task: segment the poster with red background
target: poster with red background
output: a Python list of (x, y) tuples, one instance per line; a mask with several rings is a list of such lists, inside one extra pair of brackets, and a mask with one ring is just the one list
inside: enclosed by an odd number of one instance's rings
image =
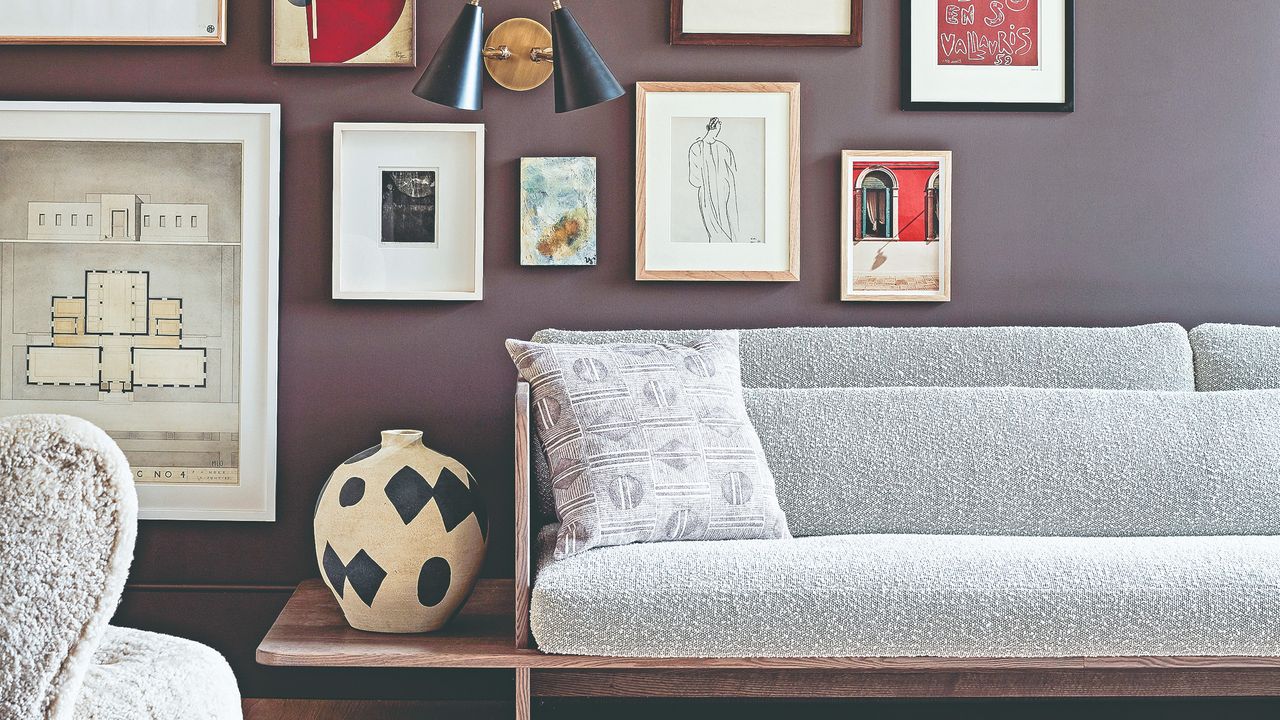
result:
[(1039, 0), (938, 0), (938, 65), (949, 65), (1031, 67), (1039, 67)]

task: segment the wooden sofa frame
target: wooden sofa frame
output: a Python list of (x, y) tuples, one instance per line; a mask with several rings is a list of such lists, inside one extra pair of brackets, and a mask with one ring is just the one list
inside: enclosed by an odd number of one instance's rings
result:
[(956, 658), (623, 658), (549, 655), (537, 653), (529, 622), (534, 537), (530, 453), (530, 387), (519, 381), (515, 395), (515, 649), (531, 651), (525, 664), (517, 669), (517, 706), (530, 697), (877, 698), (1152, 697), (1247, 697), (1280, 696), (1280, 657)]

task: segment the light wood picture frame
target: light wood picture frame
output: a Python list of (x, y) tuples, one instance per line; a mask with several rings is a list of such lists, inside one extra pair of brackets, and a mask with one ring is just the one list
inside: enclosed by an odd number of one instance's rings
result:
[(333, 226), (333, 298), (337, 300), (478, 301), (483, 299), (485, 125), (481, 124), (421, 123), (334, 123)]
[(794, 282), (800, 280), (800, 85), (796, 83), (752, 82), (643, 82), (637, 84), (636, 280), (646, 281), (739, 281)]
[(83, 6), (72, 0), (5, 0), (0, 16), (0, 45), (90, 45), (225, 46), (227, 42), (227, 0), (184, 0), (180, 2), (165, 0), (101, 0), (95, 3), (93, 13), (83, 13)]
[(951, 300), (952, 155), (951, 151), (844, 151), (842, 155), (841, 301), (944, 302)]
[(334, 3), (328, 0), (268, 0), (272, 5), (272, 65), (286, 67), (411, 68), (417, 67), (418, 0), (364, 0), (360, 3)]
[(811, 1), (798, 13), (796, 4), (762, 0), (671, 0), (670, 23), (670, 41), (672, 45), (784, 47), (859, 47), (862, 43), (862, 20), (863, 0), (829, 0)]

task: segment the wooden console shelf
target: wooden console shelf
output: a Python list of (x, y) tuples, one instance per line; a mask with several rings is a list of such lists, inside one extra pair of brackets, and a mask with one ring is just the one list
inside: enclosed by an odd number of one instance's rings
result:
[(259, 647), (257, 661), (269, 666), (395, 668), (508, 668), (515, 669), (517, 718), (529, 718), (531, 697), (761, 697), (878, 698), (1280, 696), (1280, 658), (1252, 657), (997, 658), (720, 658), (614, 658), (552, 655), (515, 647), (515, 592), (512, 580), (482, 580), (462, 612), (444, 631), (427, 635), (382, 635), (350, 629), (327, 588), (318, 580), (302, 582)]

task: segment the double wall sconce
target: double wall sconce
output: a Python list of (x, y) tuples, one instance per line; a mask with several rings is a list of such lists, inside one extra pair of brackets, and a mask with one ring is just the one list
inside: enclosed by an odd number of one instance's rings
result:
[(517, 91), (533, 90), (554, 76), (556, 113), (562, 113), (597, 105), (622, 96), (626, 93), (567, 8), (562, 8), (560, 0), (554, 0), (550, 30), (533, 19), (517, 18), (503, 22), (494, 29), (486, 42), (482, 42), (484, 15), (479, 0), (469, 0), (459, 18), (445, 37), (430, 64), (414, 89), (414, 94), (431, 102), (464, 110), (481, 110), (483, 85), (482, 66), (500, 86)]

